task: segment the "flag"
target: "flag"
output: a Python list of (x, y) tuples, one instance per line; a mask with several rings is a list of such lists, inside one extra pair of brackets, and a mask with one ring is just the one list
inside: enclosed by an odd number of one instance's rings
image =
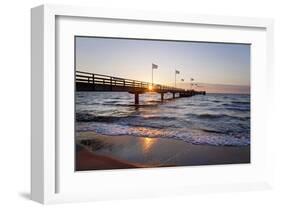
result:
[(182, 82), (184, 82), (184, 79), (181, 79)]
[(192, 81), (194, 81), (194, 78), (189, 79)]
[(152, 69), (158, 69), (158, 65), (152, 63)]
[(175, 74), (180, 74), (180, 71), (176, 70), (175, 69)]

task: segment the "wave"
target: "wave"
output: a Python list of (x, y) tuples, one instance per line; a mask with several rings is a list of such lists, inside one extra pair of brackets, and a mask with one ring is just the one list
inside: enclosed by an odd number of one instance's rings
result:
[[(89, 113), (76, 113), (76, 121), (79, 122), (97, 122), (114, 123), (116, 122), (124, 124), (128, 124), (132, 125), (137, 124), (149, 126), (149, 125), (157, 122), (160, 129), (162, 126), (166, 127), (165, 123), (170, 121), (175, 123), (182, 122), (181, 117), (171, 116), (151, 116), (129, 115), (122, 115), (114, 116), (108, 115), (104, 116), (100, 116)], [(236, 116), (224, 114), (208, 114), (210, 113), (198, 114), (189, 113), (184, 115), (188, 117), (195, 118), (201, 120), (209, 120), (207, 119), (214, 120), (222, 120), (220, 119), (229, 120), (233, 119), (237, 120), (246, 121), (250, 119), (250, 117), (248, 116)]]
[[(128, 115), (127, 117), (117, 116), (97, 116), (92, 114), (86, 113), (80, 114), (82, 113), (76, 113), (76, 121), (79, 122), (112, 122), (112, 123), (120, 120), (126, 118), (128, 118)], [(132, 115), (131, 117), (133, 117)]]
[(196, 106), (193, 104), (186, 104), (183, 106), (179, 106), (173, 105), (165, 106), (165, 108), (170, 109), (178, 109), (176, 110), (182, 109), (186, 109), (187, 106)]
[(249, 137), (245, 138), (246, 137), (240, 138), (229, 135), (217, 133), (205, 132), (200, 130), (172, 129), (164, 129), (160, 130), (155, 128), (141, 127), (135, 127), (123, 125), (112, 124), (96, 123), (92, 124), (86, 123), (81, 124), (77, 124), (78, 131), (93, 131), (97, 133), (105, 135), (118, 136), (126, 135), (139, 137), (160, 138), (168, 138), (177, 140), (181, 140), (189, 143), (196, 144), (203, 144), (215, 146), (246, 146), (250, 144)]
[(104, 104), (107, 105), (115, 104), (119, 102), (120, 101), (113, 100), (111, 101), (105, 101)]
[(245, 107), (247, 108), (239, 107), (226, 107), (227, 110), (239, 111), (244, 112), (249, 112), (250, 110), (250, 108)]
[(93, 131), (101, 134), (110, 135), (127, 135), (143, 137), (168, 138), (180, 140), (196, 144), (205, 144), (219, 146), (244, 146), (250, 144), (250, 103), (247, 98), (234, 95), (229, 95), (226, 97), (219, 95), (214, 96), (194, 97), (191, 99), (184, 98), (162, 103), (158, 101), (159, 97), (148, 97), (142, 96), (140, 105), (134, 105), (133, 98), (122, 94), (118, 98), (118, 94), (114, 93), (115, 99), (109, 95), (104, 96), (79, 98), (76, 107), (76, 125), (77, 131)]
[(221, 105), (225, 107), (224, 108), (228, 110), (239, 111), (246, 111), (244, 112), (250, 111), (250, 105), (245, 105), (247, 103), (244, 103), (244, 105), (235, 105), (226, 103), (227, 104), (223, 104)]
[(204, 119), (215, 119), (227, 117), (233, 117), (225, 114), (211, 114), (205, 113), (207, 114), (197, 114), (196, 117)]
[(136, 107), (140, 108), (151, 107), (157, 107), (158, 105), (158, 103), (148, 104), (150, 103), (146, 104), (123, 104), (119, 103), (118, 105), (118, 103), (112, 104), (108, 104), (110, 103), (106, 104), (106, 102), (104, 105), (121, 106), (119, 107)]
[(233, 101), (230, 103), (237, 104), (250, 104), (250, 101)]
[(87, 113), (76, 113), (76, 121), (79, 122), (104, 122), (111, 123), (119, 121), (121, 122), (128, 121), (128, 120), (132, 122), (135, 121), (139, 121), (141, 120), (145, 122), (146, 121), (164, 121), (162, 120), (169, 121), (175, 121), (179, 119), (178, 117), (160, 116), (148, 116), (146, 117), (134, 115), (121, 116), (123, 115), (117, 116), (98, 116), (93, 114)]
[(222, 134), (226, 134), (227, 132), (220, 131), (211, 129), (205, 129), (201, 128), (200, 130), (205, 131), (203, 132), (213, 133)]
[(210, 100), (210, 102), (220, 103), (224, 101), (218, 100)]
[(194, 114), (190, 113), (185, 115), (188, 116), (194, 117), (200, 119), (231, 119), (244, 120), (248, 120), (251, 118), (247, 116), (245, 117), (236, 116), (225, 114), (211, 114), (207, 113), (199, 114)]

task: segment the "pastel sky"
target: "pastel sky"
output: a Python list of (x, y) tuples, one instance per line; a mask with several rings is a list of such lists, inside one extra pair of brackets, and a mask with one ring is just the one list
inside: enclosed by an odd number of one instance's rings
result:
[[(84, 37), (76, 37), (76, 70), (108, 75), (149, 82), (151, 82), (151, 67), (152, 63), (158, 64), (159, 68), (154, 70), (154, 83), (170, 85), (174, 85), (175, 73), (175, 69), (181, 72), (177, 77), (177, 81), (180, 86), (188, 88), (189, 84), (190, 78), (194, 78), (194, 82), (206, 84), (206, 88), (211, 84), (220, 84), (215, 92), (225, 92), (223, 88), (229, 85), (234, 86), (238, 85), (243, 87), (243, 93), (249, 93), (250, 79), (250, 45), (246, 44), (216, 43), (198, 42), (176, 41), (146, 40)], [(240, 93), (239, 87), (234, 89), (232, 93)], [(179, 80), (185, 79), (184, 83)]]

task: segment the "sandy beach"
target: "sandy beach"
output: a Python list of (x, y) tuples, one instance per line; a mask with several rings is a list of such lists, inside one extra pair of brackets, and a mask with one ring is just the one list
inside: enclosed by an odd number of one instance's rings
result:
[(113, 136), (101, 135), (94, 132), (76, 132), (76, 171), (90, 170), (113, 169), (141, 168), (150, 167), (188, 166), (201, 165), (227, 164), (246, 163), (250, 163), (250, 146), (221, 146), (197, 145), (178, 140), (127, 136)]

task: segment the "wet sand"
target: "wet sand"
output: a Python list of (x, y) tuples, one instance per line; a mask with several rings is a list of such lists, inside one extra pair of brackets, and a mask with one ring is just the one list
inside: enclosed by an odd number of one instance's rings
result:
[(151, 167), (182, 166), (208, 165), (223, 164), (250, 163), (250, 146), (242, 146), (238, 147), (230, 146), (222, 146), (196, 145), (178, 140), (125, 136), (111, 136), (101, 135), (94, 132), (78, 132), (76, 136), (76, 171), (88, 170), (119, 169)]
[(96, 170), (113, 169), (124, 168), (122, 169), (129, 168), (135, 168), (139, 167), (127, 162), (124, 162), (120, 160), (115, 159), (111, 157), (98, 155), (91, 152), (85, 148), (81, 146), (77, 145), (79, 147), (75, 148), (80, 150), (77, 153), (77, 160), (76, 162), (77, 170), (83, 171), (81, 170)]

